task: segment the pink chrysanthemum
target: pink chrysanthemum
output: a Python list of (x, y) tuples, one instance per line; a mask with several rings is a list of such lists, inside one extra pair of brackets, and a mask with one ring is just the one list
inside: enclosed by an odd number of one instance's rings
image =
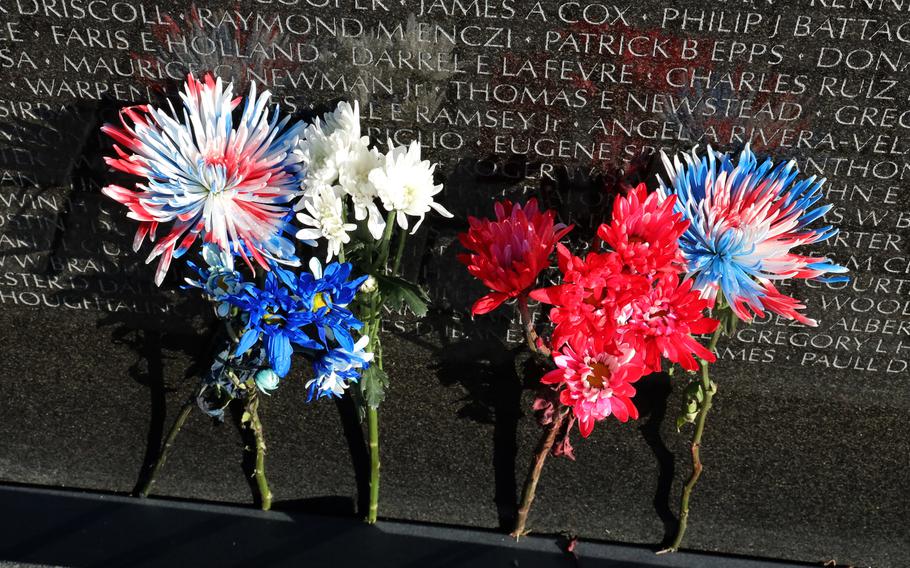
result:
[(657, 193), (648, 195), (644, 184), (640, 184), (624, 197), (617, 197), (614, 202), (612, 223), (600, 225), (597, 233), (598, 237), (617, 253), (628, 270), (634, 273), (647, 275), (659, 270), (674, 270), (674, 266), (683, 266), (684, 262), (679, 251), (678, 240), (688, 226), (688, 221), (682, 220), (682, 214), (674, 211), (675, 195), (664, 199)]
[(557, 368), (542, 377), (541, 382), (545, 384), (561, 384), (565, 386), (560, 392), (560, 401), (565, 405), (571, 407), (577, 419), (582, 436), (588, 437), (593, 429), (594, 423), (612, 415), (622, 422), (638, 418), (638, 412), (631, 400), (636, 391), (632, 385), (647, 372), (640, 355), (633, 347), (626, 344), (614, 344), (594, 338), (575, 346), (571, 342), (564, 345), (560, 353), (553, 355)]
[(119, 157), (105, 159), (112, 168), (147, 179), (133, 190), (116, 185), (106, 186), (102, 192), (129, 208), (128, 216), (140, 224), (133, 242), (137, 251), (146, 237), (155, 242), (159, 225), (171, 224), (152, 250), (146, 262), (160, 257), (154, 281), (160, 285), (172, 259), (181, 257), (198, 238), (240, 255), (250, 262), (250, 257), (267, 270), (267, 258), (286, 264), (298, 264), (293, 243), (282, 235), (288, 229), (289, 203), (299, 192), (300, 178), (299, 159), (292, 151), (302, 130), (300, 123), (288, 126), (289, 118), (280, 119), (278, 107), (269, 115), (267, 106), (271, 94), (267, 91), (256, 97), (256, 85), (252, 84), (238, 123), (234, 124), (232, 114), (243, 98), (233, 98), (231, 85), (224, 86), (209, 75), (200, 83), (190, 74), (181, 97), (184, 107), (181, 117), (171, 106), (170, 113), (146, 104), (127, 108), (121, 112), (122, 127), (106, 125), (101, 129), (116, 141), (114, 149)]
[(541, 271), (549, 265), (549, 258), (557, 242), (573, 228), (554, 222), (554, 213), (539, 211), (536, 200), (532, 199), (523, 207), (506, 200), (495, 205), (496, 221), (469, 217), (470, 231), (458, 235), (462, 245), (473, 253), (459, 255), (459, 261), (466, 265), (470, 273), (482, 281), (492, 292), (480, 298), (472, 307), (472, 313), (476, 315), (488, 313), (509, 299), (518, 296), (532, 287)]
[(617, 332), (626, 341), (642, 352), (645, 364), (653, 371), (661, 370), (661, 356), (679, 364), (686, 370), (697, 370), (697, 363), (693, 354), (708, 362), (716, 361), (715, 355), (691, 336), (713, 332), (720, 323), (704, 315), (704, 311), (713, 305), (713, 300), (703, 298), (692, 286), (693, 280), (681, 281), (676, 273), (666, 273), (657, 277), (652, 288), (645, 293), (633, 299), (618, 310), (619, 326)]

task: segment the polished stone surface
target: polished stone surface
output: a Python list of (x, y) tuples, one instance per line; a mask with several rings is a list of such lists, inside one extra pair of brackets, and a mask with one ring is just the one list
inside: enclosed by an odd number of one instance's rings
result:
[[(467, 309), (483, 291), (455, 260), (468, 215), (489, 215), (494, 199), (537, 197), (576, 228), (577, 245), (606, 217), (619, 180), (650, 179), (659, 167), (652, 153), (708, 145), (733, 152), (750, 140), (757, 152), (798, 161), (804, 171), (828, 178), (829, 222), (842, 227), (841, 237), (813, 250), (847, 264), (855, 278), (849, 286), (785, 285), (782, 290), (804, 300), (820, 327), (810, 330), (766, 318), (722, 343), (713, 376), (720, 386), (703, 445), (705, 473), (695, 495), (687, 544), (690, 549), (811, 562), (903, 567), (910, 555), (910, 442), (904, 426), (910, 411), (910, 206), (906, 58), (907, 2), (878, 0), (686, 2), (684, 7), (651, 0), (624, 5), (595, 1), (245, 0), (237, 2), (103, 2), (16, 0), (0, 7), (0, 481), (128, 493), (140, 483), (178, 409), (211, 357), (208, 308), (177, 290), (177, 271), (157, 290), (143, 256), (129, 250), (134, 227), (99, 189), (118, 178), (101, 161), (113, 151), (97, 130), (125, 105), (173, 99), (183, 72), (214, 70), (245, 89), (251, 79), (266, 84), (284, 110), (304, 119), (344, 98), (361, 101), (365, 128), (375, 142), (421, 140), (447, 189), (439, 196), (456, 218), (430, 218), (408, 245), (406, 275), (426, 285), (434, 302), (430, 317), (389, 316), (383, 339), (392, 387), (382, 410), (382, 518), (490, 529), (509, 527), (539, 429), (529, 411), (538, 374), (525, 372), (520, 338), (505, 312), (471, 320)], [(547, 464), (529, 524), (537, 532), (656, 547), (674, 529), (677, 497), (688, 470), (687, 430), (677, 435), (674, 421), (681, 402), (680, 381), (657, 375), (639, 382), (640, 422), (600, 424), (588, 440), (574, 439), (577, 462), (551, 458)], [(304, 371), (299, 369), (262, 406), (269, 444), (268, 468), (279, 511), (353, 516), (363, 511), (367, 466), (363, 435), (348, 401), (304, 404)], [(255, 503), (246, 439), (232, 415), (223, 425), (193, 413), (157, 486), (158, 495), (239, 504)]]

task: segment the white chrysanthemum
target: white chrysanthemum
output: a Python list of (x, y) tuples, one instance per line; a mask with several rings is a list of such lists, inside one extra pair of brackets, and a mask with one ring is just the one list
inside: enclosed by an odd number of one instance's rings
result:
[(303, 211), (297, 214), (297, 219), (306, 227), (297, 232), (296, 238), (314, 247), (317, 239), (322, 238), (326, 239), (327, 245), (327, 262), (338, 254), (343, 244), (350, 242), (350, 237), (348, 233), (356, 229), (356, 225), (349, 223), (345, 223), (343, 212), (343, 193), (340, 187), (324, 185), (308, 192), (302, 201)]
[(369, 175), (369, 179), (375, 187), (384, 208), (388, 211), (395, 211), (397, 224), (403, 229), (408, 229), (407, 216), (419, 217), (412, 231), (412, 235), (419, 227), (428, 211), (433, 209), (445, 217), (454, 216), (433, 200), (433, 196), (442, 191), (443, 185), (433, 185), (433, 174), (436, 165), (421, 159), (421, 150), (419, 142), (413, 141), (409, 147), (401, 146), (393, 147), (390, 139), (389, 144), (390, 149), (386, 155), (382, 167), (373, 170)]
[(307, 127), (295, 151), (307, 168), (307, 173), (303, 183), (304, 187), (308, 187), (337, 184), (341, 167), (353, 158), (357, 147), (368, 145), (369, 139), (361, 136), (359, 105), (356, 101), (353, 107), (346, 102), (340, 102), (334, 112), (317, 119)]
[(372, 236), (376, 239), (381, 238), (386, 224), (376, 204), (377, 192), (376, 188), (369, 178), (371, 171), (382, 167), (384, 156), (375, 149), (370, 149), (364, 142), (352, 145), (348, 160), (339, 169), (339, 184), (352, 199), (355, 219), (359, 221), (366, 219), (368, 228)]
[(331, 134), (338, 134), (344, 136), (353, 142), (361, 139), (361, 133), (359, 107), (359, 102), (355, 101), (353, 106), (342, 100), (337, 106), (334, 112), (323, 116), (327, 129), (331, 130)]
[(339, 162), (345, 160), (347, 155), (346, 149), (338, 138), (334, 138), (326, 132), (324, 124), (318, 119), (306, 128), (304, 136), (300, 141), (295, 152), (306, 165), (306, 175), (303, 181), (304, 188), (310, 188), (327, 185), (332, 185), (337, 181)]

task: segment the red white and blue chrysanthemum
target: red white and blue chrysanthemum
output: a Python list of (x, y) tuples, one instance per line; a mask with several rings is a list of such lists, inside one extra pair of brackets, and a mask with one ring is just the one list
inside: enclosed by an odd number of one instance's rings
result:
[(714, 299), (719, 293), (739, 318), (749, 321), (753, 313), (761, 317), (767, 310), (809, 325), (816, 323), (799, 312), (805, 306), (797, 300), (781, 293), (773, 282), (793, 278), (810, 279), (825, 282), (844, 281), (847, 269), (824, 257), (805, 256), (791, 252), (796, 247), (825, 241), (838, 232), (830, 226), (811, 228), (809, 224), (825, 215), (832, 205), (814, 206), (821, 198), (824, 179), (817, 180), (815, 176), (797, 180), (799, 172), (795, 161), (775, 163), (767, 158), (761, 165), (747, 145), (735, 161), (728, 155), (715, 152), (709, 147), (706, 155), (700, 156), (694, 151), (672, 160), (662, 155), (669, 181), (659, 180), (662, 197), (676, 196), (675, 208), (691, 223), (679, 240), (689, 276), (694, 278), (694, 286), (703, 296)]
[[(293, 242), (283, 235), (289, 230), (290, 202), (299, 194), (302, 165), (293, 151), (302, 132), (302, 125), (281, 117), (277, 107), (270, 113), (267, 107), (271, 94), (266, 91), (257, 96), (255, 83), (246, 99), (233, 96), (233, 87), (208, 76), (201, 82), (189, 75), (182, 95), (183, 107), (181, 115), (172, 106), (168, 111), (149, 105), (130, 106), (121, 111), (121, 126), (105, 125), (102, 130), (115, 140), (116, 157), (105, 159), (112, 168), (146, 179), (133, 190), (112, 184), (103, 189), (104, 193), (129, 208), (128, 216), (140, 223), (134, 242), (136, 251), (147, 237), (156, 243), (147, 261), (160, 257), (154, 281), (160, 285), (173, 258), (181, 257), (198, 238), (241, 256), (250, 264), (254, 262), (267, 270), (269, 261), (297, 265)], [(233, 114), (243, 101), (243, 109), (236, 123)], [(166, 233), (158, 239), (156, 233), (166, 225)]]

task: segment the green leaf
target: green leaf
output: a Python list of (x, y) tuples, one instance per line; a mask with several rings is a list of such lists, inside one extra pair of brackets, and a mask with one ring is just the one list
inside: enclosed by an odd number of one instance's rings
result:
[(406, 306), (418, 317), (422, 317), (427, 314), (429, 298), (427, 293), (417, 285), (401, 278), (383, 275), (375, 275), (384, 305), (397, 312)]
[(360, 388), (365, 404), (372, 408), (378, 408), (382, 401), (384, 400), (389, 380), (387, 374), (376, 365), (372, 365), (364, 371), (360, 383)]
[(686, 387), (684, 391), (685, 400), (684, 405), (684, 413), (677, 418), (677, 430), (679, 431), (684, 424), (689, 423), (694, 423), (705, 399), (705, 391), (702, 383), (698, 380), (692, 380)]
[(694, 401), (701, 402), (704, 397), (703, 389), (702, 385), (700, 381), (695, 380), (689, 383), (685, 390), (687, 402)]
[(244, 412), (241, 417), (241, 424), (245, 424), (251, 421), (251, 415), (248, 411), (244, 411)]
[(694, 424), (696, 419), (698, 415), (697, 412), (687, 412), (677, 417), (676, 426), (678, 432), (681, 431), (682, 427), (687, 424)]

